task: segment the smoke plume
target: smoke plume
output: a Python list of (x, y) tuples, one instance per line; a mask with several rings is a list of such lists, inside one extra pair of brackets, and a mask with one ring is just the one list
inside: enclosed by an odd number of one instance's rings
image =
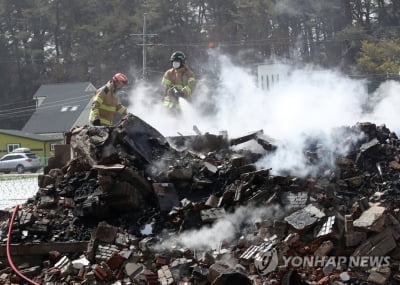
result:
[(244, 234), (252, 234), (255, 232), (254, 223), (263, 221), (263, 219), (281, 219), (286, 211), (276, 205), (274, 206), (260, 208), (246, 207), (241, 207), (231, 214), (227, 214), (224, 218), (217, 221), (210, 226), (202, 228), (198, 230), (190, 230), (184, 232), (178, 236), (166, 240), (161, 244), (156, 246), (157, 249), (162, 250), (167, 250), (176, 247), (176, 246), (188, 248), (194, 250), (217, 250), (222, 243), (229, 243)]
[(193, 126), (196, 125), (200, 131), (218, 134), (221, 131), (227, 131), (230, 138), (244, 135), (250, 132), (262, 129), (264, 133), (273, 139), (278, 148), (274, 154), (269, 154), (256, 163), (259, 168), (272, 168), (272, 173), (289, 172), (294, 175), (309, 175), (315, 171), (308, 166), (303, 153), (311, 138), (323, 144), (328, 160), (333, 161), (334, 155), (345, 153), (349, 145), (361, 137), (357, 136), (341, 140), (331, 131), (342, 126), (351, 126), (358, 122), (369, 121), (378, 124), (385, 124), (393, 131), (397, 132), (400, 128), (396, 115), (396, 106), (399, 106), (400, 100), (397, 95), (400, 90), (400, 84), (396, 82), (386, 82), (373, 94), (368, 94), (366, 81), (352, 79), (335, 70), (326, 70), (310, 66), (296, 67), (290, 64), (280, 76), (279, 83), (273, 85), (267, 90), (257, 87), (257, 78), (252, 70), (236, 65), (226, 56), (214, 51), (211, 57), (214, 61), (204, 64), (201, 70), (212, 71), (206, 74), (197, 74), (198, 84), (191, 103), (181, 100), (182, 113), (180, 117), (171, 116), (162, 105), (161, 99), (160, 82), (150, 83), (142, 82), (136, 85), (130, 96), (130, 112), (140, 117), (166, 136), (193, 135)]

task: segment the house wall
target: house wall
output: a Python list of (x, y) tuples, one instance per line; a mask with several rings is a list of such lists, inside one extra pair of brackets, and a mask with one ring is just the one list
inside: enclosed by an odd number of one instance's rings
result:
[(51, 144), (57, 143), (58, 144), (62, 142), (56, 141), (39, 141), (27, 138), (15, 136), (4, 134), (0, 134), (0, 157), (8, 153), (8, 149), (7, 145), (12, 144), (19, 144), (19, 147), (30, 148), (32, 152), (36, 154), (40, 157), (42, 165), (47, 165), (48, 158), (54, 155), (54, 153), (51, 149)]
[(271, 88), (276, 85), (280, 83), (279, 82), (286, 78), (288, 73), (289, 73), (289, 66), (282, 64), (261, 64), (257, 66), (257, 71), (258, 87), (262, 89), (267, 91), (271, 89)]

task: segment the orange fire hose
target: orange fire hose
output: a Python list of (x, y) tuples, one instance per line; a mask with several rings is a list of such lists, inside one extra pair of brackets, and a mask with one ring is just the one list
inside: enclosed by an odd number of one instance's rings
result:
[(40, 285), (40, 283), (38, 283), (30, 279), (21, 273), (18, 269), (14, 264), (12, 260), (10, 250), (11, 238), (11, 234), (16, 214), (18, 212), (19, 206), (18, 204), (17, 206), (15, 206), (14, 210), (10, 219), (8, 230), (8, 232), (6, 248), (7, 259), (10, 266), (15, 273), (23, 279), (28, 282), (34, 285)]

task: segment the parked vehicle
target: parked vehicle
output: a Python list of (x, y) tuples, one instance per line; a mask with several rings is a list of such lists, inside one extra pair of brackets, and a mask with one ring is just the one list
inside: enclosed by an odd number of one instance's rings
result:
[(9, 173), (12, 171), (16, 171), (16, 172), (21, 174), (28, 170), (34, 173), (41, 167), (40, 163), (40, 159), (37, 155), (33, 153), (17, 152), (13, 152), (8, 154), (7, 154), (0, 158), (0, 172)]
[(31, 149), (29, 148), (17, 148), (12, 151), (14, 153), (31, 153)]

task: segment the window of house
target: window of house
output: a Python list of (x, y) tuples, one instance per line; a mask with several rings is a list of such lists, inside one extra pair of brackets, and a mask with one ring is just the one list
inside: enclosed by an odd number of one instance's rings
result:
[(55, 150), (55, 145), (57, 144), (50, 144), (50, 150), (53, 151)]
[(15, 149), (20, 148), (20, 144), (7, 144), (7, 152), (9, 153), (13, 151)]

